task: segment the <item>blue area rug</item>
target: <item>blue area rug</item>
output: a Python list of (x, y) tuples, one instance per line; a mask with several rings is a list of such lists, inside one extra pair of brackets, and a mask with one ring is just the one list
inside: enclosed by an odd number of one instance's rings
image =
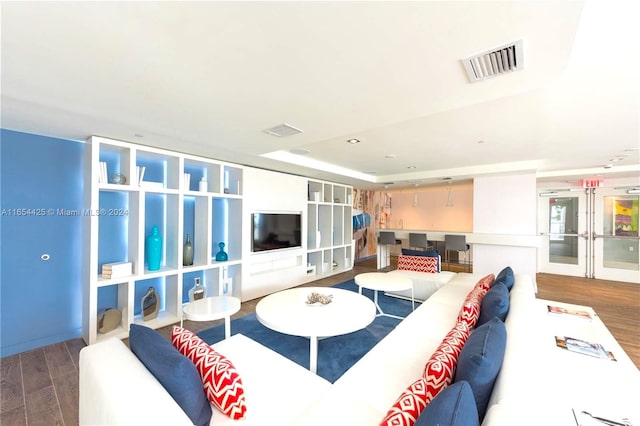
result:
[[(376, 317), (374, 321), (365, 329), (344, 335), (325, 338), (319, 341), (317, 374), (332, 383), (341, 376), (366, 353), (399, 324), (400, 320), (387, 317)], [(244, 335), (283, 355), (307, 369), (309, 368), (309, 340), (306, 338), (279, 333), (264, 326), (258, 321), (255, 314), (250, 314), (231, 321), (231, 333)], [(393, 297), (386, 296), (379, 291), (379, 304), (385, 313), (403, 316), (408, 315), (411, 311), (411, 302)], [(206, 342), (212, 344), (222, 340), (224, 336), (224, 324), (209, 329), (203, 330), (197, 334)], [(333, 287), (345, 289), (357, 292), (358, 288), (352, 279)], [(363, 288), (363, 294), (373, 300), (373, 291)]]

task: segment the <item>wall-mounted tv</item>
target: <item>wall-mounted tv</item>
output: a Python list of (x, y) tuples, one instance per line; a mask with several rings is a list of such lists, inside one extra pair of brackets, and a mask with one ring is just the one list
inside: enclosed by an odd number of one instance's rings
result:
[(252, 252), (259, 252), (297, 247), (301, 247), (301, 213), (260, 213), (252, 213)]

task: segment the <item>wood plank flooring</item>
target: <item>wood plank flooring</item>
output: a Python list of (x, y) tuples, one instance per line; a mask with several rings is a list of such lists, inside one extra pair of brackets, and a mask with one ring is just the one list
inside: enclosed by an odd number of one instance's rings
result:
[[(62, 425), (69, 426), (78, 424), (78, 365), (79, 353), (84, 344), (81, 338), (67, 341), (0, 359), (0, 390), (1, 402), (0, 425)], [(590, 306), (594, 309), (636, 365), (640, 368), (640, 285), (545, 274), (537, 274), (538, 298)], [(357, 274), (375, 270), (375, 259), (359, 263), (350, 271), (310, 283), (305, 286), (330, 286), (352, 278)], [(195, 322), (185, 321), (186, 328), (197, 332), (223, 322), (219, 320), (210, 322)], [(258, 299), (242, 303), (241, 309), (233, 318), (255, 312)], [(165, 336), (170, 336), (171, 326), (158, 330)], [(392, 257), (392, 265), (389, 269), (396, 268)]]

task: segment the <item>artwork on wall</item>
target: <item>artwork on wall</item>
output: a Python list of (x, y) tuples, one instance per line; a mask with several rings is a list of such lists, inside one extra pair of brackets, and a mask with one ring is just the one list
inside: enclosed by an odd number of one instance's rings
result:
[(639, 201), (636, 199), (614, 199), (614, 235), (621, 236), (639, 236)]
[(376, 237), (378, 229), (387, 227), (391, 216), (391, 199), (390, 194), (371, 190), (361, 190), (354, 188), (353, 209), (353, 238), (356, 244), (355, 257), (356, 260), (376, 255), (377, 248)]

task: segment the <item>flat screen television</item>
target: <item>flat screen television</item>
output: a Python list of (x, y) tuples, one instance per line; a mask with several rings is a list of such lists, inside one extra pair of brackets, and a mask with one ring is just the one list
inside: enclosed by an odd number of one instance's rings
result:
[(252, 213), (252, 252), (259, 252), (289, 248), (301, 247), (301, 213)]

